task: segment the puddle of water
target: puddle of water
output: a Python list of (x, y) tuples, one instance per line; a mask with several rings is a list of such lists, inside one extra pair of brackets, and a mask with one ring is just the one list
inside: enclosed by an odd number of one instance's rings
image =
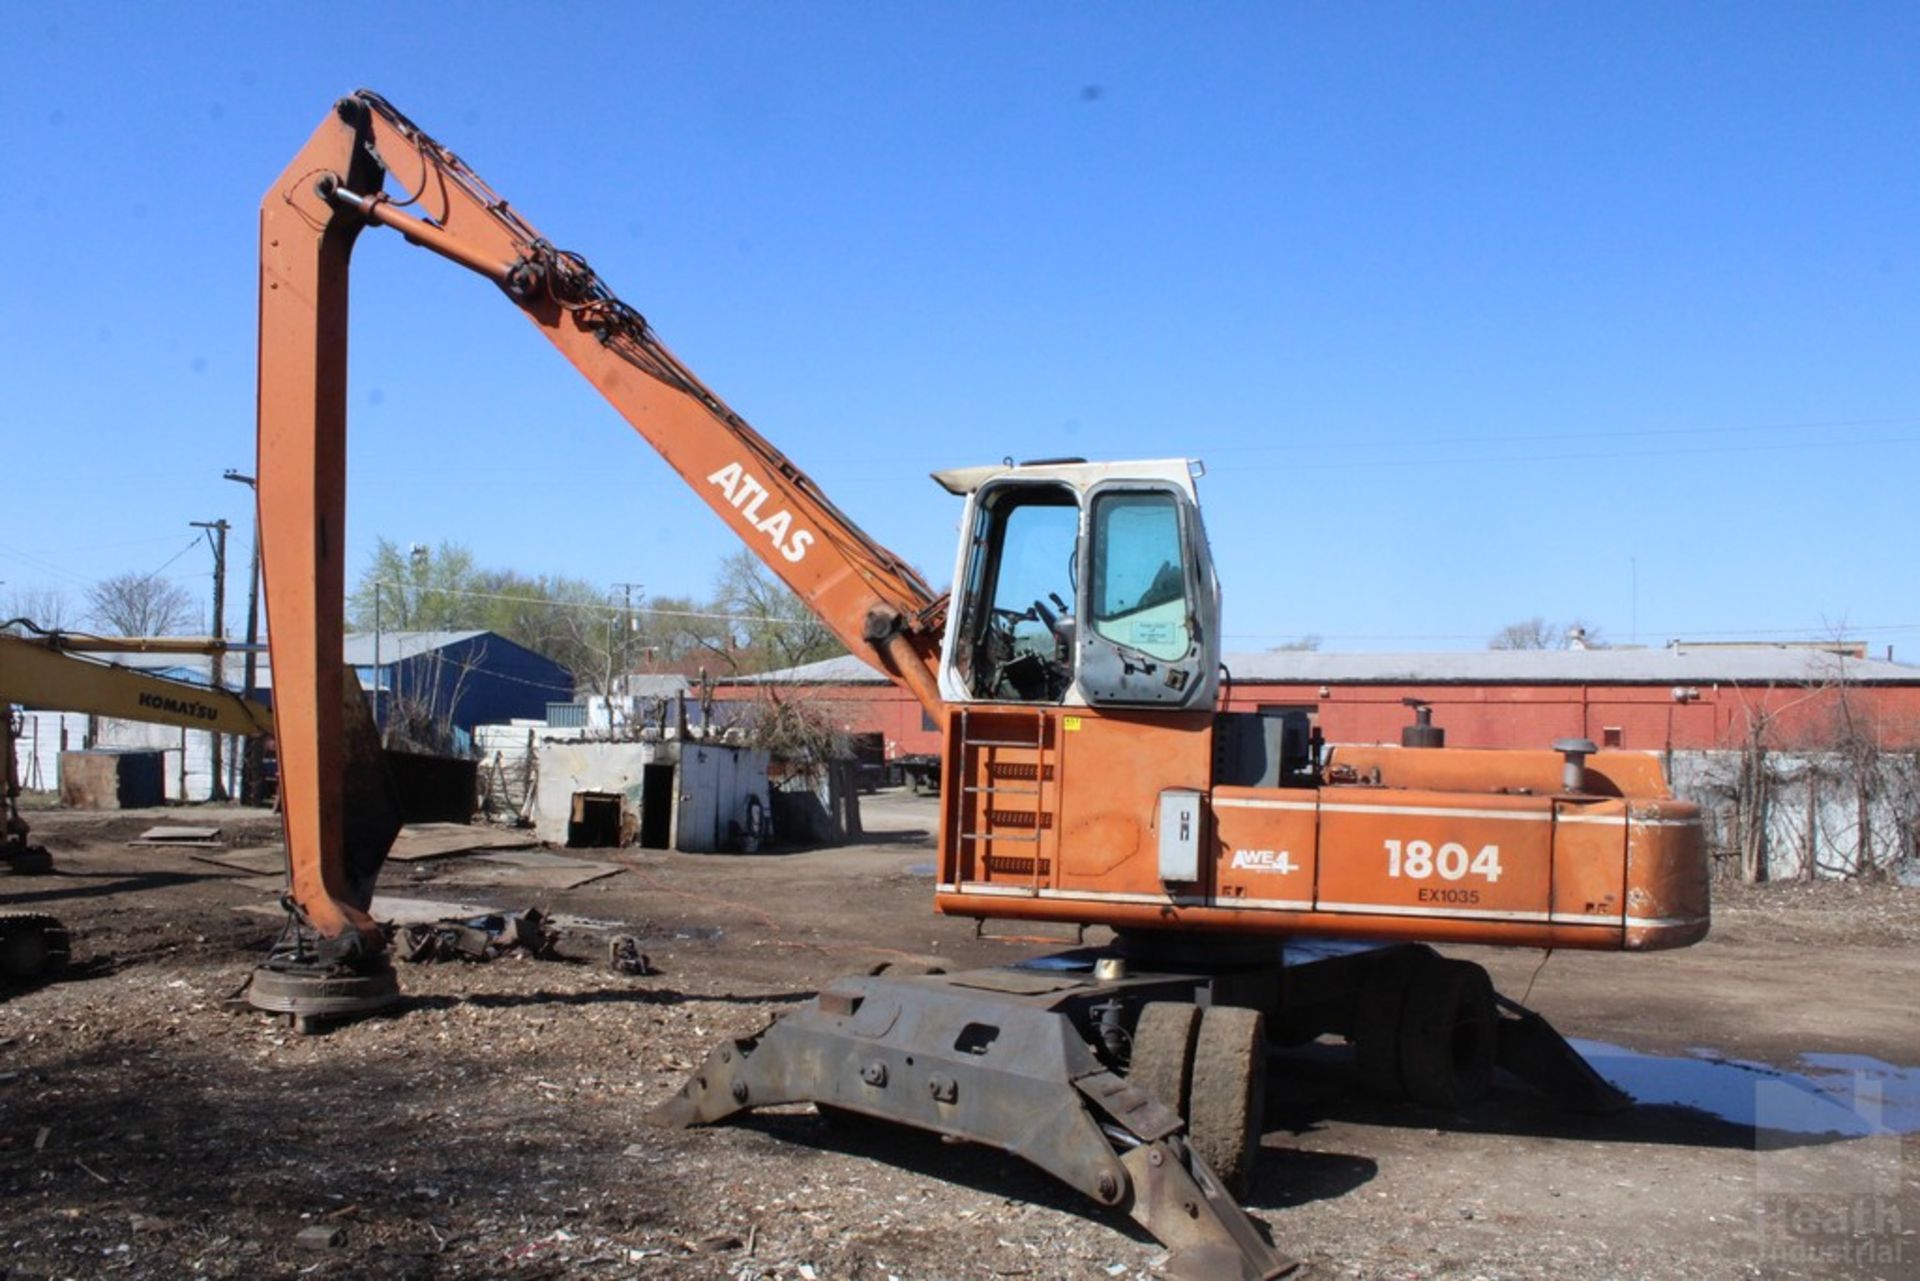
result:
[(1571, 1042), (1606, 1079), (1633, 1095), (1640, 1104), (1695, 1108), (1733, 1124), (1793, 1135), (1863, 1137), (1872, 1135), (1920, 1133), (1920, 1069), (1895, 1065), (1865, 1055), (1809, 1054), (1801, 1056), (1802, 1071), (1789, 1071), (1763, 1063), (1727, 1058), (1709, 1050), (1695, 1050), (1681, 1057), (1646, 1054), (1603, 1042), (1575, 1039)]
[(931, 879), (936, 874), (936, 867), (933, 861), (908, 865), (904, 870), (906, 876)]
[(1800, 1057), (1816, 1087), (1840, 1099), (1843, 1105), (1877, 1121), (1882, 1130), (1898, 1134), (1920, 1134), (1920, 1068), (1896, 1066), (1866, 1055), (1809, 1053)]

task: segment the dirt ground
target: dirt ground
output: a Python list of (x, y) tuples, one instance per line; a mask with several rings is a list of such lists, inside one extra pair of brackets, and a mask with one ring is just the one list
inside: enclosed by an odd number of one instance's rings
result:
[[(939, 918), (931, 913), (933, 803), (890, 794), (867, 798), (867, 841), (848, 848), (746, 857), (603, 851), (623, 872), (561, 893), (461, 883), (468, 858), (388, 866), (381, 892), (569, 913), (568, 963), (528, 960), (401, 967), (401, 1010), (310, 1038), (227, 1002), (277, 931), (269, 889), (181, 851), (125, 844), (153, 821), (219, 824), (234, 847), (278, 839), (266, 815), (237, 809), (31, 816), (58, 874), (0, 880), (0, 909), (54, 912), (75, 931), (74, 974), (0, 1003), (0, 1277), (592, 1277), (869, 1279), (1155, 1277), (1165, 1254), (1155, 1242), (1008, 1157), (911, 1134), (840, 1129), (797, 1107), (708, 1131), (660, 1132), (642, 1120), (717, 1039), (750, 1032), (833, 977), (907, 955), (994, 964), (1050, 950), (1036, 932)], [(1374, 1103), (1347, 1087), (1337, 1046), (1277, 1060), (1253, 1213), (1311, 1278), (1920, 1277), (1920, 1123), (1913, 1094), (1920, 1039), (1920, 890), (1822, 885), (1728, 891), (1709, 942), (1681, 953), (1647, 956), (1475, 952), (1500, 984), (1581, 1038), (1648, 1103), (1604, 1120), (1566, 1117), (1515, 1087), (1461, 1116)], [(640, 933), (659, 974), (624, 978), (603, 965), (606, 932)], [(312, 1227), (339, 1229), (328, 1246), (297, 1239)]]

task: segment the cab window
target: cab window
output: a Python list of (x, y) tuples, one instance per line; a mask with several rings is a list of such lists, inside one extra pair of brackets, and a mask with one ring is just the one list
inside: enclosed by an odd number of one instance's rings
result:
[(1078, 528), (1078, 507), (1070, 491), (1052, 486), (1009, 489), (982, 505), (967, 577), (961, 647), (954, 664), (975, 698), (1025, 702), (1059, 702), (1071, 683), (1070, 605), (1073, 589), (1071, 579)]
[(1191, 643), (1187, 577), (1183, 567), (1180, 512), (1173, 496), (1165, 493), (1122, 493), (1100, 495), (1093, 505), (1089, 605), (1091, 631), (1102, 638), (1155, 659), (1171, 662), (1187, 657)]

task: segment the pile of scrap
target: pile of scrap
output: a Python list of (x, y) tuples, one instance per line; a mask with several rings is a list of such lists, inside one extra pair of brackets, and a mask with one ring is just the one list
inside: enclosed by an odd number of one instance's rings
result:
[(513, 952), (544, 960), (558, 959), (557, 946), (561, 934), (536, 907), (517, 913), (492, 913), (465, 918), (395, 925), (390, 939), (393, 950), (400, 959), (417, 964), (444, 961), (488, 962)]

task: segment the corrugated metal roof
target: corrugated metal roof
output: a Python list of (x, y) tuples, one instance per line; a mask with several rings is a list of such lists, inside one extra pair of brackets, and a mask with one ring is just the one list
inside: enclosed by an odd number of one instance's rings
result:
[(718, 679), (716, 685), (801, 684), (887, 684), (890, 680), (877, 668), (850, 653), (832, 658), (771, 672)]
[[(1829, 652), (1782, 646), (1743, 647), (1712, 645), (1698, 648), (1484, 651), (1343, 654), (1305, 651), (1230, 654), (1224, 660), (1236, 683), (1289, 684), (1589, 684), (1694, 685), (1707, 684), (1811, 684), (1843, 679), (1864, 684), (1920, 684), (1920, 668), (1881, 660), (1844, 658)], [(883, 684), (888, 680), (879, 670), (852, 654), (775, 672), (735, 678), (721, 684)]]
[[(384, 666), (493, 633), (483, 630), (459, 631), (383, 631), (379, 633), (379, 663)], [(211, 659), (203, 656), (150, 653), (87, 654), (104, 662), (202, 684), (210, 683)], [(373, 688), (372, 671), (375, 664), (375, 634), (371, 632), (347, 633), (343, 639), (343, 663), (360, 671), (362, 687)], [(225, 685), (231, 689), (241, 688), (245, 654), (229, 651), (225, 661)], [(273, 687), (268, 653), (263, 650), (258, 654), (256, 686), (263, 691)]]
[(1838, 679), (1867, 683), (1920, 683), (1920, 669), (1878, 660), (1845, 658), (1830, 652), (1783, 646), (1715, 646), (1697, 648), (1483, 651), (1398, 654), (1342, 654), (1278, 652), (1231, 656), (1226, 660), (1235, 680), (1266, 683), (1581, 684), (1821, 683)]
[(367, 667), (375, 665), (376, 634), (378, 638), (379, 662), (383, 665), (490, 634), (483, 630), (457, 631), (392, 631), (347, 633), (343, 642), (343, 661), (352, 667)]

